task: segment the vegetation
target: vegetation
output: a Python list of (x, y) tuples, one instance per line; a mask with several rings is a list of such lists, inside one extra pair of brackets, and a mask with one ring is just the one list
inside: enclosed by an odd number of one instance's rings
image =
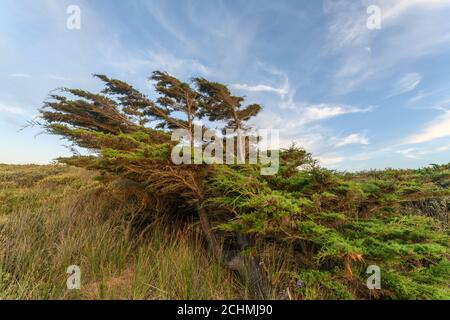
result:
[[(0, 219), (0, 299), (229, 299), (243, 292), (242, 298), (247, 298), (245, 291), (214, 257), (206, 252), (195, 224), (184, 224), (178, 228), (161, 220), (155, 221), (139, 234), (131, 233), (134, 214), (139, 211), (140, 202), (122, 187), (98, 182), (95, 173), (59, 165), (49, 166), (0, 166), (0, 187), (2, 211)], [(68, 265), (80, 265), (81, 273), (81, 290), (68, 290), (66, 286)]]
[[(58, 160), (63, 164), (46, 167), (0, 167), (0, 220), (0, 291), (4, 298), (213, 298), (334, 299), (450, 299), (450, 235), (448, 229), (448, 215), (450, 204), (450, 165), (432, 166), (417, 170), (389, 170), (352, 173), (340, 173), (321, 168), (306, 151), (294, 146), (280, 152), (280, 167), (277, 175), (260, 175), (262, 164), (240, 164), (236, 155), (234, 165), (200, 164), (173, 165), (170, 155), (176, 149), (170, 135), (173, 130), (182, 129), (189, 133), (186, 142), (192, 158), (212, 142), (195, 137), (199, 119), (205, 119), (223, 129), (234, 128), (236, 135), (224, 134), (222, 143), (235, 145), (248, 158), (249, 148), (239, 148), (241, 132), (248, 130), (246, 122), (260, 111), (260, 105), (243, 106), (244, 99), (232, 95), (226, 86), (199, 78), (185, 83), (163, 72), (154, 72), (152, 78), (158, 98), (154, 101), (124, 82), (97, 75), (105, 84), (103, 92), (96, 94), (76, 89), (63, 89), (61, 93), (52, 95), (42, 110), (41, 125), (50, 133), (61, 136), (91, 153)], [(84, 271), (82, 291), (68, 291), (65, 287), (65, 267), (77, 263)], [(370, 290), (366, 285), (366, 270), (372, 264), (381, 269), (381, 289)]]
[[(279, 176), (265, 178), (257, 175), (249, 168), (239, 170), (226, 168), (213, 179), (213, 188), (219, 190), (212, 202), (236, 213), (234, 218), (218, 227), (222, 230), (233, 233), (251, 234), (257, 243), (272, 243), (284, 248), (290, 248), (289, 256), (293, 258), (295, 267), (289, 271), (291, 276), (301, 282), (293, 294), (297, 298), (317, 299), (328, 298), (338, 299), (377, 298), (408, 299), (450, 299), (449, 283), (450, 279), (448, 217), (450, 200), (447, 186), (450, 175), (450, 165), (419, 170), (393, 170), (366, 172), (355, 174), (342, 174), (319, 168), (303, 171), (291, 171), (285, 161)], [(368, 265), (378, 265), (382, 273), (380, 290), (368, 290), (366, 283)], [(296, 151), (292, 149), (281, 154), (284, 158)], [(444, 204), (439, 209), (435, 207), (435, 202)], [(424, 210), (427, 206), (432, 209)]]

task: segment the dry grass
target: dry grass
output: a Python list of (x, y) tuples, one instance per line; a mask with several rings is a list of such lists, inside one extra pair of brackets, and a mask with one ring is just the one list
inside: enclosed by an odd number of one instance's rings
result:
[[(116, 200), (114, 192), (96, 182), (92, 173), (62, 166), (0, 166), (0, 299), (216, 299), (249, 298), (247, 292), (231, 273), (206, 252), (201, 238), (195, 228), (184, 226), (176, 230), (170, 229), (161, 221), (149, 228), (145, 237), (138, 241), (130, 236), (130, 220), (137, 206), (133, 201), (125, 202)], [(81, 269), (81, 290), (67, 290), (66, 285), (67, 276), (66, 270), (69, 265), (78, 265)]]

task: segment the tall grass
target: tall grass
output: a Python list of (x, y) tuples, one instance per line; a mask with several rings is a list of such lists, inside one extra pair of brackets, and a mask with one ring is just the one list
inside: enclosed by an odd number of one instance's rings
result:
[[(5, 192), (6, 184), (12, 195), (21, 194), (20, 201), (8, 205), (8, 210), (2, 210), (0, 224), (0, 299), (216, 299), (249, 298), (247, 292), (231, 273), (214, 257), (209, 255), (195, 226), (186, 225), (174, 230), (163, 219), (148, 227), (144, 237), (130, 237), (130, 220), (138, 205), (132, 201), (116, 201), (111, 190), (97, 183), (91, 174), (77, 169), (51, 167), (8, 168), (9, 172), (0, 176), (0, 192)], [(81, 270), (81, 290), (68, 290), (66, 284), (68, 276), (66, 270), (69, 265), (78, 265)]]

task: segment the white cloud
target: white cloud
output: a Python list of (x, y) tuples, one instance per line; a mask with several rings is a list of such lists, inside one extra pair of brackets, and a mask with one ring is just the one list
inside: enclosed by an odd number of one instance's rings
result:
[(317, 121), (324, 120), (347, 114), (369, 112), (373, 109), (370, 107), (365, 108), (361, 108), (350, 106), (341, 105), (325, 104), (319, 104), (317, 105), (312, 105), (308, 106), (304, 109), (300, 115), (299, 122), (304, 124)]
[(326, 0), (324, 3), (324, 10), (325, 14), (332, 15), (328, 26), (327, 45), (326, 49), (331, 53), (335, 53), (348, 46), (356, 45), (365, 43), (366, 37), (369, 33), (366, 27), (366, 19), (367, 19), (365, 7), (361, 3), (357, 2), (340, 1)]
[(245, 84), (233, 84), (229, 86), (233, 89), (244, 91), (255, 92), (269, 92), (274, 93), (281, 96), (285, 96), (288, 92), (289, 89), (285, 87), (278, 88), (267, 85), (261, 84), (253, 85), (253, 86)]
[(334, 145), (337, 147), (341, 147), (354, 144), (367, 145), (369, 144), (369, 140), (363, 135), (359, 133), (354, 133), (356, 134), (351, 134), (343, 138), (339, 139), (331, 139), (334, 140)]
[(450, 144), (446, 145), (445, 145), (441, 147), (439, 147), (435, 149), (437, 153), (438, 152), (442, 152), (449, 151), (450, 149)]
[(425, 98), (431, 95), (431, 94), (426, 92), (422, 90), (415, 95), (415, 96), (410, 98), (407, 102), (409, 104), (413, 104), (424, 99)]
[[(295, 95), (296, 91), (290, 87), (289, 79), (286, 73), (278, 69), (264, 63), (258, 61), (258, 67), (270, 76), (264, 80), (269, 84), (252, 86), (248, 85), (233, 85), (232, 88), (237, 89), (245, 89), (250, 92), (267, 92), (274, 93), (279, 97), (279, 101), (271, 100), (271, 104), (277, 108), (273, 109), (266, 109), (262, 112), (250, 123), (258, 129), (278, 130), (280, 139), (280, 147), (284, 148), (289, 146), (294, 142), (296, 145), (304, 148), (315, 155), (324, 153), (337, 146), (330, 143), (333, 138), (332, 129), (318, 125), (323, 121), (348, 114), (369, 112), (374, 108), (331, 103), (313, 103), (295, 101)], [(351, 135), (336, 143), (341, 143), (341, 146), (354, 143), (368, 144), (368, 140), (361, 135)], [(322, 157), (323, 163), (327, 165), (332, 165), (337, 164), (342, 157), (334, 156), (330, 157)], [(277, 86), (273, 83), (282, 83), (282, 85)]]
[(0, 113), (7, 113), (19, 115), (24, 114), (25, 112), (22, 108), (18, 107), (5, 105), (0, 103)]
[[(329, 17), (328, 34), (324, 52), (335, 56), (340, 62), (333, 74), (334, 89), (337, 94), (345, 94), (351, 92), (370, 81), (385, 79), (392, 73), (399, 64), (414, 60), (430, 54), (435, 54), (440, 51), (447, 50), (450, 39), (450, 27), (448, 19), (450, 0), (435, 1), (419, 0), (369, 0), (355, 1), (329, 0), (325, 2), (325, 12)], [(367, 15), (366, 10), (368, 5), (378, 5), (381, 9), (381, 30), (370, 30), (366, 27)], [(366, 47), (370, 47), (372, 52), (367, 51)], [(370, 88), (369, 84), (363, 88)]]
[(332, 155), (322, 155), (316, 157), (320, 164), (324, 166), (328, 166), (332, 167), (339, 164), (345, 160), (345, 158), (343, 157)]
[(252, 92), (269, 92), (276, 93), (280, 98), (277, 108), (286, 109), (288, 113), (293, 112), (296, 114), (289, 118), (289, 120), (294, 119), (296, 126), (303, 125), (309, 123), (332, 118), (342, 115), (353, 113), (370, 112), (374, 108), (370, 107), (362, 108), (347, 105), (327, 103), (315, 104), (311, 104), (307, 102), (299, 102), (295, 101), (296, 90), (291, 88), (289, 79), (286, 73), (276, 68), (258, 61), (258, 65), (261, 69), (275, 77), (278, 82), (282, 81), (283, 85), (280, 87), (271, 86), (262, 84), (253, 86), (242, 84), (235, 84), (230, 87), (237, 89), (246, 90)]
[(450, 150), (450, 144), (448, 144), (440, 147), (428, 148), (412, 148), (402, 149), (395, 152), (399, 153), (407, 158), (414, 159), (420, 159), (426, 157), (427, 159), (431, 155), (439, 153), (442, 153)]
[[(343, 145), (354, 143), (364, 144), (369, 143), (367, 139), (360, 134), (352, 135), (338, 141), (333, 141), (333, 130), (324, 126), (320, 125), (321, 121), (351, 113), (362, 112), (369, 112), (372, 108), (359, 108), (352, 106), (326, 104), (308, 105), (302, 103), (301, 107), (297, 109), (288, 109), (281, 112), (275, 112), (270, 110), (266, 110), (258, 115), (251, 123), (257, 129), (278, 130), (279, 134), (280, 148), (286, 148), (290, 146), (294, 143), (298, 146), (304, 148), (315, 155), (320, 155), (336, 148), (336, 143)], [(322, 156), (324, 165), (334, 165), (338, 163), (338, 156), (333, 155), (331, 158)]]
[[(315, 122), (329, 119), (346, 114), (370, 112), (373, 108), (371, 107), (361, 108), (353, 106), (338, 104), (327, 103), (315, 104), (311, 104), (307, 102), (299, 102), (295, 101), (296, 90), (291, 87), (288, 75), (284, 72), (274, 67), (260, 61), (259, 61), (257, 66), (264, 71), (275, 77), (277, 81), (284, 84), (280, 87), (271, 86), (261, 84), (253, 86), (245, 84), (235, 84), (231, 86), (232, 88), (254, 92), (271, 92), (279, 95), (280, 101), (277, 105), (278, 108), (289, 110), (288, 113), (293, 112), (295, 113), (286, 120), (289, 122), (294, 121), (296, 127)], [(286, 122), (283, 122), (283, 128), (286, 128)]]
[(434, 140), (440, 138), (442, 138), (450, 136), (450, 111), (446, 111), (443, 115), (439, 117), (434, 121), (427, 125), (420, 133), (412, 135), (405, 140), (405, 144), (415, 144), (422, 143)]
[(441, 5), (450, 5), (450, 0), (394, 0), (396, 1), (388, 0), (381, 0), (379, 4), (385, 5), (386, 9), (382, 11), (382, 18), (385, 22), (389, 22), (399, 17), (406, 12), (411, 9), (417, 9), (421, 7), (425, 9), (430, 8), (437, 7)]
[(331, 52), (335, 52), (348, 46), (356, 46), (367, 43), (374, 36), (374, 32), (366, 27), (366, 23), (368, 16), (366, 9), (370, 5), (375, 5), (380, 7), (381, 11), (381, 20), (382, 28), (389, 27), (395, 23), (405, 14), (412, 9), (435, 9), (444, 6), (450, 5), (450, 0), (366, 0), (360, 1), (330, 0), (326, 0), (324, 4), (324, 10), (326, 14), (330, 14), (332, 18), (328, 26), (328, 48)]
[(10, 77), (21, 78), (31, 78), (31, 75), (23, 73), (14, 73), (9, 75)]
[(450, 110), (450, 97), (446, 97), (436, 102), (432, 108), (438, 110), (446, 111)]
[(415, 159), (416, 159), (420, 158), (421, 154), (417, 149), (413, 148), (407, 148), (409, 149), (404, 149), (396, 151), (398, 153), (408, 158)]
[(420, 83), (422, 79), (421, 75), (420, 74), (416, 72), (412, 72), (405, 75), (400, 79), (397, 82), (394, 86), (394, 88), (392, 92), (389, 96), (390, 97), (403, 94), (411, 91), (415, 89)]
[(278, 83), (282, 82), (283, 83), (280, 87), (272, 84), (259, 84), (253, 85), (236, 83), (230, 85), (230, 88), (240, 91), (255, 92), (257, 93), (260, 92), (272, 93), (278, 95), (281, 99), (279, 107), (288, 109), (294, 107), (293, 96), (295, 95), (295, 91), (291, 89), (290, 84), (288, 77), (286, 73), (274, 67), (260, 61), (258, 61), (256, 66), (264, 72), (269, 74), (269, 75), (274, 78), (267, 82)]
[(282, 113), (278, 113), (267, 110), (259, 114), (254, 123), (260, 128), (265, 128), (280, 129), (285, 132), (289, 132), (298, 131), (299, 129), (317, 122), (330, 119), (347, 114), (369, 112), (373, 109), (371, 107), (361, 108), (350, 106), (334, 104), (311, 104), (301, 103), (297, 109), (291, 109), (287, 110)]

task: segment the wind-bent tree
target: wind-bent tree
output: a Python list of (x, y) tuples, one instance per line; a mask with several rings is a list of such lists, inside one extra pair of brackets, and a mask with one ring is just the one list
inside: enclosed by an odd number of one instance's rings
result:
[[(76, 89), (66, 89), (52, 95), (41, 110), (42, 124), (50, 133), (57, 134), (90, 151), (88, 155), (80, 155), (59, 159), (64, 163), (100, 171), (104, 179), (126, 180), (139, 187), (147, 212), (172, 216), (195, 213), (211, 250), (219, 256), (222, 241), (241, 253), (230, 257), (227, 263), (249, 281), (256, 297), (268, 297), (266, 288), (276, 289), (276, 297), (282, 296), (307, 298), (316, 297), (340, 299), (365, 298), (449, 298), (450, 292), (448, 287), (450, 250), (448, 230), (431, 218), (422, 216), (418, 207), (431, 200), (433, 212), (435, 199), (449, 196), (450, 166), (401, 171), (392, 170), (342, 174), (320, 168), (307, 151), (293, 147), (280, 151), (278, 175), (264, 176), (260, 174), (260, 165), (225, 166), (198, 164), (174, 165), (170, 157), (176, 143), (170, 139), (174, 129), (187, 130), (192, 145), (206, 147), (209, 141), (195, 140), (194, 125), (198, 119), (206, 118), (214, 124), (226, 123), (222, 129), (245, 130), (249, 119), (260, 111), (260, 105), (243, 106), (244, 99), (232, 95), (226, 86), (197, 77), (187, 84), (165, 73), (155, 72), (152, 76), (158, 98), (154, 101), (128, 84), (102, 75), (95, 75), (105, 83), (105, 89), (98, 94)], [(286, 252), (289, 267), (282, 274), (286, 281), (281, 288), (276, 288), (262, 258), (266, 244), (278, 252)], [(384, 271), (382, 291), (368, 290), (366, 265), (377, 265)], [(412, 209), (414, 214), (404, 214)], [(408, 208), (412, 200), (416, 204)]]
[(204, 141), (194, 141), (194, 121), (206, 116), (211, 121), (227, 120), (226, 128), (241, 129), (245, 128), (245, 123), (259, 112), (260, 106), (255, 104), (241, 109), (243, 98), (232, 96), (226, 86), (198, 78), (194, 79), (192, 85), (182, 81), (164, 72), (155, 71), (150, 78), (159, 97), (154, 101), (125, 82), (100, 75), (94, 75), (105, 83), (105, 89), (99, 94), (77, 89), (62, 89), (59, 94), (52, 94), (41, 110), (43, 125), (50, 133), (59, 135), (69, 140), (77, 146), (87, 149), (92, 152), (86, 156), (77, 155), (67, 158), (59, 158), (61, 162), (85, 168), (99, 170), (106, 176), (123, 178), (139, 183), (145, 190), (152, 210), (169, 211), (196, 210), (203, 231), (210, 247), (215, 253), (219, 253), (219, 244), (211, 228), (210, 219), (204, 205), (205, 197), (205, 181), (213, 167), (201, 164), (194, 165), (174, 165), (170, 158), (171, 150), (177, 143), (171, 141), (171, 130), (182, 129), (189, 131), (191, 148)]
[(198, 94), (188, 83), (182, 82), (178, 79), (164, 72), (155, 71), (150, 79), (156, 82), (155, 89), (160, 95), (156, 102), (167, 110), (169, 114), (174, 112), (178, 112), (184, 115), (185, 120), (176, 119), (176, 123), (161, 123), (163, 124), (162, 128), (166, 127), (170, 129), (184, 129), (188, 131), (190, 135), (190, 141), (191, 149), (194, 149), (194, 120), (199, 119), (200, 117), (200, 107), (198, 99)]
[(226, 123), (225, 129), (232, 129), (236, 131), (246, 129), (245, 123), (260, 112), (261, 106), (257, 104), (253, 104), (243, 107), (244, 98), (239, 96), (233, 96), (226, 85), (215, 82), (211, 82), (203, 78), (194, 78), (194, 82), (196, 83), (198, 90), (202, 95), (201, 97), (202, 107), (201, 114), (207, 116), (210, 121), (225, 121)]
[(233, 96), (227, 86), (216, 82), (211, 82), (203, 78), (194, 78), (194, 82), (196, 83), (198, 90), (201, 94), (201, 99), (202, 107), (200, 115), (208, 117), (208, 120), (214, 122), (219, 121), (223, 121), (226, 123), (223, 129), (224, 133), (226, 133), (226, 129), (231, 129), (236, 135), (237, 141), (236, 145), (238, 153), (238, 163), (243, 163), (245, 159), (245, 141), (243, 141), (242, 132), (248, 129), (245, 123), (260, 112), (261, 106), (257, 104), (253, 104), (243, 107), (244, 98), (239, 96)]

